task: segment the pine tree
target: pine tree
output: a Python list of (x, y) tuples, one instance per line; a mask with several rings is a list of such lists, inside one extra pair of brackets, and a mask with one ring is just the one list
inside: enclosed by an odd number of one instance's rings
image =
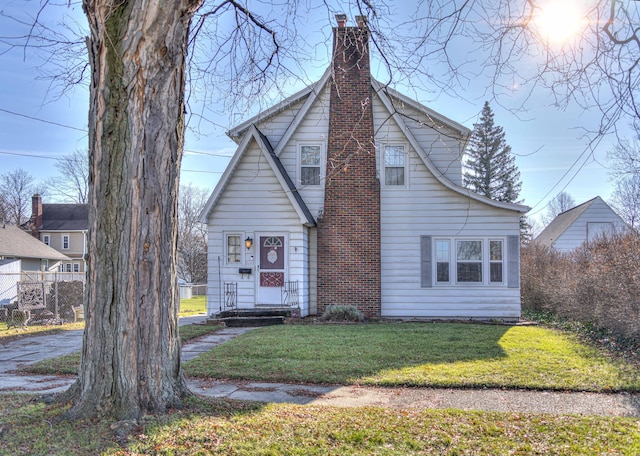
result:
[(511, 147), (506, 144), (504, 131), (501, 127), (494, 124), (494, 115), (488, 102), (484, 103), (479, 123), (474, 124), (474, 128), (466, 154), (464, 178), (465, 186), (475, 192), (494, 200), (512, 203), (517, 201), (521, 188), (520, 174), (515, 162), (515, 158), (511, 153)]

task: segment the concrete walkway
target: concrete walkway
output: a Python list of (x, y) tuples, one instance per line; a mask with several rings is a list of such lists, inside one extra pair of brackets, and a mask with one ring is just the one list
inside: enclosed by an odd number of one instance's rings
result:
[[(188, 385), (192, 391), (203, 396), (265, 402), (305, 404), (348, 407), (371, 406), (418, 410), (422, 409), (445, 408), (507, 412), (570, 414), (640, 417), (640, 394), (624, 394), (572, 393), (488, 389), (482, 390), (415, 388), (380, 388), (349, 386), (327, 386), (284, 384), (253, 382), (231, 382), (212, 380), (188, 379)], [(0, 393), (14, 392), (48, 394), (64, 391), (75, 381), (75, 377), (20, 375), (13, 373), (17, 368), (51, 357), (61, 356), (79, 350), (82, 343), (82, 331), (67, 331), (56, 335), (27, 337), (0, 345)], [(182, 346), (182, 359), (186, 361), (192, 359), (218, 345), (254, 328), (226, 328)], [(181, 319), (180, 324), (195, 322), (197, 317), (189, 320)]]

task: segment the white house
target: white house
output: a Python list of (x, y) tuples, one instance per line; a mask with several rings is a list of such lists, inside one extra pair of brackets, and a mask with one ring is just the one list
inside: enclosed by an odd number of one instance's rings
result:
[(560, 214), (536, 237), (535, 242), (554, 248), (559, 251), (566, 252), (573, 250), (581, 246), (586, 242), (592, 241), (598, 237), (622, 232), (630, 229), (629, 225), (601, 198), (598, 196)]
[(462, 187), (462, 154), (471, 132), (467, 128), (372, 79), (369, 64), (369, 33), (363, 18), (357, 17), (358, 27), (346, 27), (346, 18), (340, 14), (334, 32), (333, 64), (319, 81), (228, 132), (238, 148), (206, 205), (200, 220), (208, 225), (208, 312), (212, 315), (231, 306), (243, 309), (288, 305), (299, 306), (302, 316), (321, 314), (328, 304), (355, 305), (369, 317), (410, 318), (518, 319), (520, 315), (519, 246), (519, 219), (528, 207), (493, 201)]

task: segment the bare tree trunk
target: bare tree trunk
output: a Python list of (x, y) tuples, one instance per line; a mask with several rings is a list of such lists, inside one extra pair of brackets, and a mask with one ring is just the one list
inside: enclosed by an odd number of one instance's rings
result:
[(176, 277), (177, 205), (180, 163), (183, 149), (185, 61), (190, 20), (202, 0), (84, 0), (83, 5), (90, 25), (89, 55), (92, 69), (90, 114), (89, 267), (87, 289), (86, 325), (79, 378), (66, 396), (74, 401), (69, 417), (111, 416), (117, 419), (135, 419), (147, 412), (161, 411), (180, 403), (187, 390), (180, 365), (180, 342), (178, 336), (178, 293)]

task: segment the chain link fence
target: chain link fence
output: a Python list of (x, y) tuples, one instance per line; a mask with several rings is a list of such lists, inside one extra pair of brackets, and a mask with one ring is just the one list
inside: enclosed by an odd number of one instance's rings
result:
[(85, 277), (83, 273), (44, 272), (34, 271), (23, 271), (18, 273), (0, 273), (0, 322), (16, 325), (18, 319), (20, 325), (33, 324), (57, 324), (76, 321), (78, 315), (83, 315)]

